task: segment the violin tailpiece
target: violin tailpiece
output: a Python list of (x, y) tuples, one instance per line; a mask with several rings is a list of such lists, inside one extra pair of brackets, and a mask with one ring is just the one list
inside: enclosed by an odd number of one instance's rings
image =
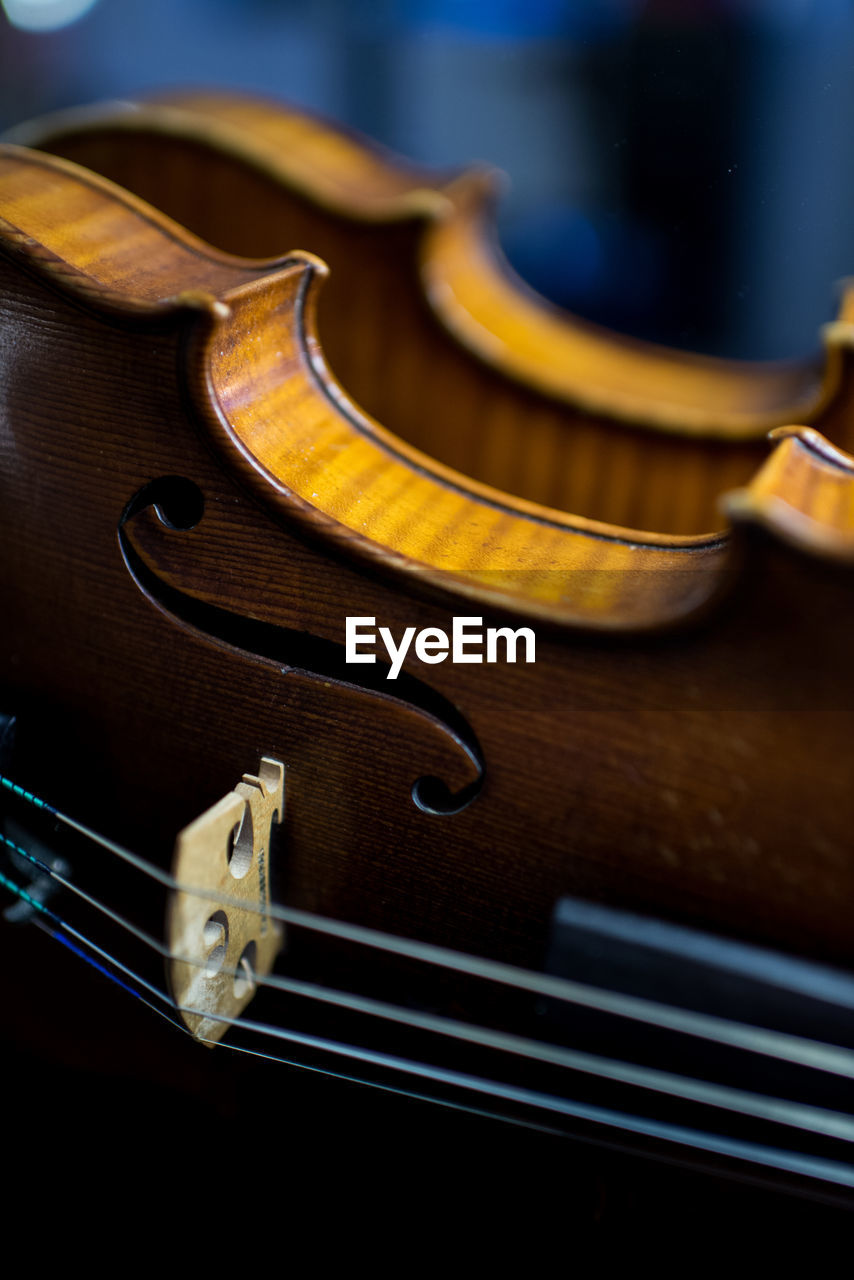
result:
[(167, 922), (170, 980), (174, 1001), (194, 1038), (210, 1043), (218, 1042), (252, 999), (258, 979), (269, 975), (282, 943), (282, 929), (270, 916), (270, 848), (273, 823), (281, 823), (284, 811), (284, 766), (278, 761), (264, 756), (256, 776), (246, 774), (236, 788), (181, 831), (176, 839), (172, 872), (178, 888), (171, 894)]

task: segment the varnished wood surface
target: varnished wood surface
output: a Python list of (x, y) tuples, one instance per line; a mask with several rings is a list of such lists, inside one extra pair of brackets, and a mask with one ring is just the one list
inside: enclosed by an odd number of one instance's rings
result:
[[(86, 805), (85, 773), (110, 776), (112, 801), (78, 815), (134, 847), (161, 857), (177, 831), (229, 786), (250, 758), (269, 753), (289, 766), (287, 902), (536, 967), (542, 958), (553, 902), (565, 891), (657, 911), (850, 964), (852, 794), (850, 784), (851, 462), (811, 436), (788, 436), (741, 501), (737, 538), (707, 544), (597, 529), (489, 491), (419, 456), (353, 410), (328, 376), (299, 306), (313, 261), (264, 266), (223, 259), (98, 179), (10, 148), (2, 152), (3, 464), (3, 612), (16, 623), (2, 632), (3, 697), (21, 716), (23, 769), (62, 806)], [(379, 625), (449, 628), (452, 614), (484, 614), (485, 622), (532, 615), (540, 619), (536, 665), (405, 665), (413, 684), (363, 683), (362, 672), (326, 658), (342, 645), (346, 615), (375, 615)], [(183, 529), (168, 509), (131, 501), (160, 477), (180, 477), (202, 495), (205, 510)], [(478, 792), (460, 812), (432, 812), (412, 802), (413, 782), (432, 775), (452, 793)], [(138, 283), (127, 268), (135, 238), (145, 252)], [(89, 222), (119, 250), (90, 250)], [(811, 536), (819, 525), (833, 544), (832, 555)], [(665, 613), (670, 599), (691, 603), (678, 615)], [(527, 538), (527, 576), (514, 570)], [(663, 634), (642, 636), (651, 612)]]
[[(57, 116), (51, 124), (24, 126), (22, 134), (54, 151), (87, 143), (97, 157), (103, 132), (113, 130), (122, 137), (125, 151), (133, 151), (139, 135), (173, 137), (223, 152), (316, 202), (318, 207), (351, 217), (354, 222), (399, 222), (419, 213), (431, 226), (422, 252), (424, 283), (437, 314), (481, 357), (514, 370), (522, 381), (611, 416), (688, 433), (732, 437), (758, 435), (780, 419), (801, 418), (815, 402), (820, 371), (810, 365), (753, 365), (689, 355), (622, 338), (549, 307), (513, 275), (491, 238), (490, 209), (498, 185), (497, 176), (485, 169), (456, 177), (421, 170), (341, 128), (280, 104), (217, 92), (148, 102), (124, 103)], [(245, 219), (213, 207), (206, 216), (236, 222), (229, 234), (243, 238), (263, 235)]]
[(404, 165), (337, 129), (277, 105), (225, 95), (196, 95), (171, 102), (125, 104), (32, 127), (21, 135), (110, 176), (222, 248), (254, 256), (276, 255), (297, 247), (318, 253), (333, 268), (319, 314), (319, 332), (331, 367), (351, 396), (386, 427), (427, 454), (491, 486), (576, 515), (657, 533), (702, 534), (722, 527), (719, 495), (746, 483), (767, 452), (762, 437), (772, 426), (811, 422), (844, 447), (851, 443), (848, 425), (849, 327), (845, 301), (838, 322), (827, 329), (824, 362), (772, 367), (746, 366), (674, 353), (618, 338), (553, 310), (514, 280), (492, 244), (488, 221), (490, 179), (485, 173), (440, 179)]

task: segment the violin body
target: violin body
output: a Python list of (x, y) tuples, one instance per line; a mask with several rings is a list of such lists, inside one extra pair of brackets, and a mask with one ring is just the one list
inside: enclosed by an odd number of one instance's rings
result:
[[(312, 315), (325, 267), (307, 252), (274, 262), (235, 258), (209, 247), (134, 197), (72, 164), (10, 146), (0, 150), (0, 302), (3, 336), (0, 527), (3, 547), (0, 660), (2, 708), (17, 715), (16, 779), (118, 843), (165, 867), (176, 834), (267, 755), (285, 763), (288, 778), (276, 897), (293, 908), (536, 970), (543, 966), (555, 904), (565, 894), (662, 915), (844, 966), (854, 959), (852, 944), (850, 591), (854, 543), (854, 464), (813, 431), (784, 433), (752, 482), (729, 499), (730, 532), (702, 537), (644, 534), (575, 516), (502, 492), (439, 463), (362, 412), (327, 368)], [(498, 661), (427, 661), (410, 648), (396, 679), (384, 665), (347, 662), (347, 618), (371, 619), (394, 634), (453, 631), (455, 617), (536, 634), (536, 660)]]
[(538, 504), (623, 527), (682, 535), (705, 534), (724, 527), (718, 503), (723, 493), (747, 483), (766, 455), (768, 430), (793, 423), (813, 426), (842, 448), (851, 450), (850, 290), (843, 295), (837, 321), (824, 329), (824, 359), (759, 365), (689, 355), (617, 336), (552, 308), (515, 278), (497, 247), (491, 212), (501, 180), (492, 170), (436, 175), (392, 156), (363, 139), (281, 104), (229, 94), (190, 94), (171, 98), (109, 104), (48, 118), (17, 129), (15, 139), (81, 163), (141, 196), (210, 243), (231, 253), (261, 258), (299, 248), (317, 253), (332, 269), (319, 308), (318, 331), (331, 370), (358, 404), (397, 436), (463, 474)]
[[(357, 413), (315, 358), (308, 297), (321, 271), (309, 258), (277, 267), (221, 257), (92, 177), (11, 149), (3, 157), (20, 227), (5, 236), (6, 429), (5, 600), (18, 625), (4, 637), (9, 700), (27, 695), (49, 711), (55, 766), (44, 780), (67, 802), (75, 762), (110, 771), (125, 758), (110, 825), (114, 836), (147, 849), (175, 832), (261, 753), (286, 760), (290, 771), (289, 892), (312, 909), (431, 930), (431, 937), (533, 964), (555, 899), (570, 890), (698, 917), (752, 936), (841, 959), (850, 958), (850, 902), (847, 635), (830, 621), (844, 616), (848, 593), (850, 463), (804, 436), (779, 442), (775, 466), (740, 497), (737, 539), (630, 541), (627, 531), (593, 528), (487, 491), (418, 456)], [(538, 630), (535, 663), (405, 663), (409, 687), (341, 661), (347, 617), (374, 618), (398, 635), (407, 627), (453, 629), (453, 616), (481, 616)], [(177, 477), (200, 505), (186, 530), (157, 485)], [(442, 801), (417, 804), (411, 789), (422, 778), (439, 779)], [(33, 404), (32, 387), (61, 386), (62, 400)], [(93, 258), (87, 219), (110, 228)], [(76, 220), (46, 235), (46, 220), (71, 207)], [(393, 857), (378, 848), (379, 831), (388, 830)], [(131, 796), (153, 797), (141, 818)], [(59, 625), (65, 659), (53, 660)], [(819, 524), (821, 504), (838, 516)]]

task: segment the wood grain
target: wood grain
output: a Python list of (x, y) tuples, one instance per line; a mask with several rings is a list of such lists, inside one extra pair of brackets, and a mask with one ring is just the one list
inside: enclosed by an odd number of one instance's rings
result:
[(813, 424), (843, 447), (850, 447), (850, 326), (844, 299), (838, 321), (826, 329), (824, 360), (757, 367), (674, 352), (619, 337), (550, 307), (514, 278), (497, 248), (490, 218), (496, 179), (487, 171), (455, 176), (426, 173), (327, 123), (277, 104), (225, 94), (193, 95), (169, 100), (120, 104), (38, 122), (18, 132), (28, 142), (81, 162), (138, 193), (216, 246), (250, 256), (276, 255), (297, 247), (315, 252), (332, 267), (318, 329), (332, 370), (351, 396), (396, 435), (465, 474), (535, 502), (601, 521), (660, 533), (705, 534), (724, 525), (717, 504), (721, 493), (746, 483), (767, 451), (762, 439), (771, 428), (793, 422)]
[[(22, 718), (21, 770), (61, 805), (79, 804), (93, 770), (111, 779), (110, 796), (79, 816), (143, 852), (162, 858), (177, 831), (231, 786), (250, 758), (271, 755), (289, 766), (288, 857), (282, 896), (293, 905), (533, 966), (541, 961), (555, 899), (566, 892), (623, 903), (850, 964), (852, 891), (850, 749), (851, 460), (808, 433), (788, 436), (733, 510), (738, 523), (730, 539), (646, 538), (542, 509), (450, 472), (359, 413), (327, 372), (310, 322), (311, 285), (322, 273), (310, 257), (265, 266), (216, 254), (137, 201), (66, 163), (6, 147), (0, 164), (2, 305), (2, 605), (3, 698)], [(495, 623), (536, 619), (537, 663), (428, 666), (409, 656), (406, 688), (339, 663), (347, 615), (371, 615), (392, 629), (444, 627), (463, 613)], [(156, 484), (171, 477), (201, 498), (196, 515), (182, 520)], [(418, 804), (418, 781), (432, 776), (448, 803)]]

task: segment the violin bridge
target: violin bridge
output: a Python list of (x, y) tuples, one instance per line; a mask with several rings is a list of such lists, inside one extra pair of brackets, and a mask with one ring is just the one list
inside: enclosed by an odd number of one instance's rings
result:
[(174, 1002), (196, 1040), (218, 1042), (253, 997), (259, 977), (269, 975), (282, 942), (282, 928), (270, 915), (269, 854), (272, 824), (281, 822), (284, 810), (284, 764), (267, 757), (262, 759), (257, 776), (245, 775), (236, 788), (179, 833), (174, 850), (172, 874), (180, 887), (170, 897), (167, 919), (170, 980)]

